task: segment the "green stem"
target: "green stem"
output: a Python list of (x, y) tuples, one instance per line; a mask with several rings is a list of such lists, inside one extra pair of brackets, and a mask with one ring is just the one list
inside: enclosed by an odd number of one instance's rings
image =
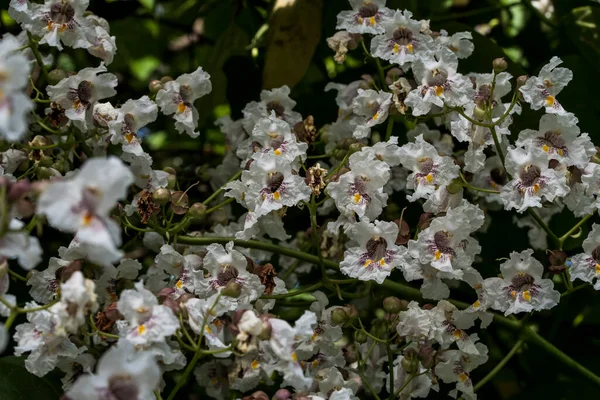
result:
[(480, 192), (494, 194), (498, 194), (501, 192), (494, 190), (490, 189), (486, 189), (473, 186), (467, 182), (464, 176), (460, 170), (459, 172), (459, 176), (462, 182), (462, 186), (468, 189), (469, 189)]
[(12, 310), (4, 324), (4, 329), (8, 332), (10, 329), (16, 318), (19, 314), (17, 311), (13, 310)]
[(505, 164), (505, 156), (501, 147), (495, 127), (495, 126), (491, 125), (489, 128), (491, 132), (494, 143), (496, 150), (497, 153), (500, 159), (507, 177), (511, 178), (510, 177), (510, 175), (506, 169)]
[(239, 171), (233, 176), (229, 179), (225, 185), (222, 186), (206, 199), (202, 202), (203, 205), (207, 205), (213, 200), (219, 196), (225, 189), (226, 184), (230, 182), (236, 180), (241, 176), (242, 172), (243, 171)]
[(504, 368), (504, 367), (517, 352), (525, 342), (522, 338), (515, 343), (515, 344), (506, 356), (480, 381), (475, 385), (473, 390), (477, 391), (495, 376), (498, 372)]
[(394, 385), (393, 354), (389, 340), (387, 341), (386, 342), (386, 349), (388, 358), (389, 378), (389, 383), (390, 387), (389, 391), (389, 395), (388, 399), (390, 400), (394, 400), (395, 398)]
[(327, 181), (337, 173), (344, 165), (348, 159), (350, 155), (350, 151), (349, 153), (348, 151), (340, 163), (333, 171), (329, 173), (325, 179), (325, 181)]
[(581, 227), (585, 222), (591, 218), (594, 214), (590, 214), (585, 216), (575, 225), (567, 232), (562, 236), (558, 238), (560, 246), (560, 250), (562, 247), (565, 241)]
[(393, 129), (394, 123), (394, 117), (390, 115), (388, 115), (388, 118), (386, 130), (386, 135), (385, 140), (386, 142), (390, 140)]
[(537, 213), (536, 211), (531, 208), (526, 209), (530, 215), (538, 224), (548, 235), (556, 245), (560, 245), (560, 241), (558, 237), (552, 232), (548, 226)]
[(229, 204), (235, 200), (234, 198), (229, 198), (227, 199), (215, 206), (211, 208), (206, 210), (205, 214), (207, 215), (223, 207), (228, 204)]
[(318, 289), (323, 286), (324, 283), (321, 281), (311, 286), (310, 286), (285, 293), (277, 295), (267, 295), (261, 296), (261, 299), (282, 299), (286, 298), (293, 297), (300, 294), (314, 291)]
[(12, 277), (16, 279), (21, 281), (26, 282), (28, 281), (27, 278), (26, 278), (15, 272), (9, 269), (8, 272)]
[(28, 37), (29, 41), (29, 47), (30, 47), (39, 66), (43, 77), (47, 84), (48, 80), (48, 73), (44, 64), (42, 60), (41, 54), (39, 52), (37, 41), (35, 40), (30, 32), (27, 32)]

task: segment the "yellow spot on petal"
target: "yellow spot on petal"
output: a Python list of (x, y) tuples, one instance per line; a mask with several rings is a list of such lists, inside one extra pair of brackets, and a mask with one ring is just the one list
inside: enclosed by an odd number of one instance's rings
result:
[(600, 264), (596, 264), (595, 268), (595, 272), (596, 274), (600, 274)]
[(409, 44), (406, 46), (409, 52), (412, 53), (413, 53), (413, 45), (411, 44)]
[(395, 45), (394, 43), (393, 49), (393, 53), (397, 53), (399, 52), (399, 48), (400, 46), (396, 43)]
[(366, 268), (367, 267), (373, 262), (371, 259), (367, 259), (369, 260), (366, 260), (363, 266), (364, 267)]
[(563, 156), (563, 150), (561, 149), (557, 149), (557, 153), (561, 156)]
[(257, 360), (253, 360), (255, 361), (252, 361), (251, 366), (253, 369), (257, 369), (260, 365), (258, 361)]
[(444, 88), (441, 86), (436, 86), (435, 89), (436, 96), (441, 96), (444, 92)]
[(145, 306), (141, 306), (136, 309), (137, 314), (138, 313), (144, 313), (150, 310)]
[(435, 257), (434, 255), (435, 260), (439, 260), (441, 256), (441, 252), (440, 250), (436, 250), (435, 253)]
[(144, 324), (140, 325), (139, 325), (137, 329), (138, 334), (141, 335), (145, 333), (146, 332), (146, 328)]
[(378, 112), (374, 114), (372, 118), (374, 120), (378, 120), (380, 116)]
[(554, 105), (555, 101), (555, 100), (554, 96), (550, 95), (547, 97), (546, 98), (546, 105), (549, 106), (549, 107)]
[(93, 219), (93, 215), (92, 214), (88, 212), (87, 214), (86, 212), (82, 218), (82, 222), (83, 226), (88, 226), (92, 223)]
[(291, 357), (294, 362), (297, 362), (297, 354), (294, 352), (292, 352)]
[(210, 327), (206, 326), (205, 328), (205, 332), (209, 334), (213, 333), (212, 332), (212, 329), (211, 331)]
[(529, 302), (531, 299), (531, 295), (529, 290), (527, 290), (523, 292), (523, 298), (527, 301)]
[(358, 193), (353, 196), (353, 199), (355, 203), (359, 203), (362, 197), (361, 194)]
[(376, 23), (376, 21), (374, 17), (371, 17), (369, 18), (370, 24), (374, 26)]
[(177, 110), (178, 113), (183, 113), (186, 109), (186, 104), (185, 106), (184, 102), (180, 102), (178, 105)]
[(211, 381), (211, 385), (215, 386), (216, 385), (219, 383), (219, 379), (215, 377), (216, 378), (212, 378)]
[(75, 109), (79, 108), (80, 104), (81, 104), (80, 101), (81, 100), (75, 100), (73, 104), (73, 108)]
[(425, 177), (425, 178), (430, 184), (433, 180), (433, 175), (430, 173), (428, 173)]
[(478, 300), (473, 303), (473, 307), (477, 309), (478, 308), (482, 305), (481, 304), (479, 300)]
[(533, 187), (534, 193), (537, 193), (540, 189), (540, 188), (539, 184), (535, 184)]
[(549, 146), (545, 144), (542, 146), (542, 150), (545, 152), (548, 152), (550, 148), (549, 147)]
[(134, 137), (135, 136), (131, 133), (127, 133), (125, 136), (125, 140), (126, 138), (127, 143), (131, 143)]
[(177, 281), (175, 286), (179, 289), (181, 289), (183, 287), (183, 283), (182, 280), (179, 280)]
[(453, 336), (457, 338), (457, 339), (461, 337), (462, 335), (462, 331), (458, 329), (453, 332)]
[(459, 375), (459, 378), (461, 382), (464, 382), (468, 379), (468, 375), (464, 372)]
[(61, 28), (60, 26), (59, 31), (61, 33), (65, 31), (67, 28), (67, 24), (61, 24)]
[(311, 340), (311, 341), (315, 341), (318, 337), (319, 336), (316, 332), (312, 335)]
[(274, 149), (274, 154), (278, 156), (280, 156), (282, 153), (280, 149), (276, 149), (275, 151)]
[(279, 200), (281, 196), (279, 192), (280, 191), (276, 191), (273, 193), (273, 197), (275, 200)]
[(518, 293), (514, 290), (510, 292), (511, 296), (514, 298), (515, 298), (517, 294)]
[(312, 361), (312, 366), (314, 367), (318, 366), (319, 362), (316, 358), (315, 360)]
[(362, 17), (358, 17), (357, 22), (360, 24), (364, 23), (363, 22), (363, 18)]
[(50, 30), (54, 29), (53, 28), (53, 23), (52, 21), (48, 21), (47, 25), (47, 29)]
[(385, 260), (384, 260), (382, 257), (379, 261), (380, 266), (385, 266), (386, 264)]

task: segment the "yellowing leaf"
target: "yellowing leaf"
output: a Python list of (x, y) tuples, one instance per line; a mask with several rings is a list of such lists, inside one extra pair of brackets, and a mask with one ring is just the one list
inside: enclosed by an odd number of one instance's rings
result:
[(323, 0), (276, 0), (271, 18), (269, 22), (269, 33), (267, 45), (265, 64), (263, 72), (263, 88), (268, 89), (285, 85), (292, 87), (302, 79), (308, 68), (320, 39), (322, 19)]

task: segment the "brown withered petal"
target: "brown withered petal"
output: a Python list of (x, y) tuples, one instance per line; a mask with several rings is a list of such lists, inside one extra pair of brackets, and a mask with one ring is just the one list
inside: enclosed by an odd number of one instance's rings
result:
[(309, 143), (313, 143), (316, 139), (317, 134), (317, 130), (314, 124), (314, 119), (312, 115), (310, 115), (302, 121), (295, 124), (293, 128), (294, 132), (296, 135), (299, 141)]
[(154, 201), (152, 197), (152, 193), (145, 189), (141, 193), (138, 199), (137, 206), (137, 211), (141, 218), (141, 223), (146, 224), (151, 217), (159, 212), (160, 208)]
[(276, 285), (274, 279), (277, 275), (276, 271), (272, 264), (268, 263), (263, 265), (255, 265), (253, 273), (260, 278), (261, 282), (265, 287), (264, 295), (268, 295), (272, 294)]

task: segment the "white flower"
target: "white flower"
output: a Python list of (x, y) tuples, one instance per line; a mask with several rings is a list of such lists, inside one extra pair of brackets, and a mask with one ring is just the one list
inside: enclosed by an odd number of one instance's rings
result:
[(530, 207), (542, 207), (542, 199), (552, 202), (557, 197), (564, 197), (570, 192), (563, 175), (548, 167), (548, 157), (542, 150), (535, 148), (522, 149), (522, 148), (509, 148), (506, 158), (506, 170), (514, 178), (501, 188), (500, 199), (507, 210), (515, 208), (520, 214)]
[(419, 21), (412, 19), (412, 13), (406, 10), (404, 11), (397, 10), (394, 14), (392, 19), (381, 22), (385, 30), (385, 34), (375, 36), (371, 42), (371, 51), (372, 55), (396, 64), (404, 68), (406, 64), (411, 63), (421, 54), (429, 51), (432, 44), (432, 40), (430, 36), (423, 35), (420, 31), (421, 25)]
[(440, 363), (435, 366), (435, 373), (443, 382), (448, 383), (456, 382), (456, 389), (449, 393), (452, 397), (456, 397), (457, 391), (461, 391), (464, 398), (468, 400), (475, 400), (477, 397), (473, 389), (473, 383), (470, 377), (470, 373), (478, 366), (484, 364), (488, 359), (488, 350), (486, 346), (481, 343), (477, 343), (476, 346), (480, 354), (468, 354), (458, 350), (449, 350), (444, 352), (440, 358)]
[(83, 373), (87, 374), (92, 373), (93, 368), (96, 364), (96, 360), (93, 355), (86, 353), (87, 347), (84, 346), (79, 349), (80, 353), (73, 359), (64, 358), (59, 361), (58, 366), (65, 374), (61, 379), (63, 391), (67, 391), (71, 388), (78, 377)]
[(413, 171), (407, 178), (407, 188), (416, 190), (413, 194), (406, 197), (410, 201), (414, 201), (420, 198), (429, 198), (435, 191), (438, 187), (447, 185), (454, 179), (458, 177), (458, 172), (459, 168), (449, 156), (440, 156), (434, 146), (426, 142), (421, 134), (416, 139), (415, 143), (409, 143), (402, 146), (400, 150), (401, 163), (406, 168)]
[(202, 259), (198, 256), (194, 254), (189, 254), (184, 256), (177, 252), (172, 246), (166, 244), (160, 247), (159, 253), (155, 259), (155, 266), (148, 271), (148, 274), (155, 273), (159, 271), (165, 272), (160, 278), (168, 278), (174, 281), (175, 294), (180, 295), (186, 292), (193, 293), (197, 288), (196, 283), (198, 278), (203, 276), (202, 271), (197, 271), (202, 263)]
[(10, 221), (8, 226), (9, 230), (0, 239), (0, 255), (12, 259), (17, 259), (20, 266), (27, 270), (33, 269), (42, 259), (42, 250), (38, 238), (34, 236), (30, 236), (22, 230), (26, 226), (23, 222), (15, 218)]
[(259, 277), (246, 271), (247, 261), (244, 255), (233, 249), (233, 242), (230, 242), (224, 247), (220, 244), (213, 243), (207, 247), (207, 252), (203, 262), (203, 268), (208, 272), (204, 279), (198, 279), (196, 285), (196, 293), (204, 297), (209, 297), (225, 288), (232, 281), (238, 283), (241, 287), (241, 294), (236, 298), (223, 296), (221, 303), (230, 310), (234, 310), (243, 304), (248, 304), (252, 302), (262, 295), (264, 291), (264, 287), (260, 282)]
[(541, 263), (532, 257), (533, 250), (529, 249), (519, 253), (511, 252), (509, 260), (500, 265), (500, 270), (503, 278), (489, 278), (484, 281), (484, 288), (488, 297), (488, 305), (492, 308), (503, 312), (507, 315), (515, 313), (537, 311), (552, 308), (557, 305), (560, 299), (560, 293), (553, 289), (553, 283), (551, 279), (542, 279), (543, 267)]
[(393, 14), (392, 10), (385, 8), (386, 0), (348, 0), (353, 10), (349, 11), (341, 11), (337, 16), (337, 30), (345, 30), (351, 33), (383, 34), (385, 29), (382, 23), (390, 19)]
[(544, 107), (547, 113), (564, 114), (568, 114), (556, 98), (556, 97), (571, 80), (573, 77), (573, 72), (566, 68), (555, 68), (563, 62), (560, 58), (553, 56), (549, 63), (542, 67), (538, 75), (529, 78), (525, 84), (519, 90), (523, 95), (524, 100), (529, 104), (534, 111)]
[(440, 155), (451, 156), (454, 151), (454, 145), (451, 134), (441, 134), (440, 130), (431, 129), (424, 123), (419, 123), (412, 129), (406, 133), (408, 142), (415, 142), (418, 137), (422, 135), (423, 140), (433, 145)]
[(459, 59), (467, 58), (473, 53), (474, 49), (474, 45), (472, 42), (472, 33), (467, 31), (463, 32), (458, 32), (449, 37), (447, 31), (441, 30), (439, 36), (435, 40), (435, 44), (438, 45), (445, 46), (449, 49), (454, 52)]
[[(9, 274), (5, 272), (4, 276), (0, 277), (0, 296), (7, 302), (12, 306), (16, 306), (16, 296), (6, 293), (8, 292), (10, 283)], [(0, 316), (7, 317), (10, 315), (12, 310), (4, 304), (0, 302)]]
[(585, 282), (593, 283), (595, 289), (600, 291), (600, 225), (596, 224), (593, 224), (592, 228), (582, 245), (584, 252), (576, 255), (570, 258), (571, 265), (569, 269), (571, 280), (579, 279)]
[(101, 59), (108, 65), (112, 62), (117, 49), (115, 36), (110, 36), (109, 29), (110, 29), (107, 21), (95, 15), (92, 14), (85, 17), (87, 21), (91, 26), (91, 28), (85, 31), (86, 39), (89, 43), (87, 50), (90, 54)]
[(27, 3), (18, 5), (19, 1), (13, 2), (13, 16), (22, 26), (24, 30), (30, 31), (33, 35), (41, 37), (40, 44), (47, 44), (62, 50), (64, 44), (69, 47), (76, 48), (87, 48), (91, 45), (86, 39), (86, 34), (91, 27), (88, 22), (83, 16), (88, 6), (89, 0), (46, 0), (44, 4), (31, 4), (27, 2), (20, 3)]
[(516, 142), (516, 146), (521, 147), (534, 147), (540, 149), (547, 154), (548, 160), (556, 160), (569, 166), (575, 166), (583, 168), (588, 164), (589, 159), (597, 152), (587, 133), (580, 134), (580, 129), (567, 118), (561, 115), (553, 114), (546, 114), (541, 117), (539, 125), (539, 130), (524, 130), (519, 133), (519, 137)]
[(122, 253), (116, 248), (121, 242), (119, 229), (116, 223), (109, 218), (109, 212), (114, 206), (117, 200), (124, 198), (128, 187), (133, 181), (133, 176), (127, 167), (118, 159), (110, 156), (108, 159), (96, 158), (89, 159), (75, 176), (65, 180), (57, 180), (49, 183), (40, 196), (38, 202), (38, 212), (46, 215), (51, 225), (60, 230), (68, 232), (76, 232), (76, 237), (79, 242), (92, 245), (88, 249), (88, 258), (92, 261), (102, 264), (109, 263), (120, 258)]
[(143, 345), (163, 342), (166, 337), (173, 335), (179, 327), (179, 321), (170, 308), (158, 304), (158, 301), (154, 294), (145, 289), (142, 282), (137, 282), (134, 289), (128, 289), (123, 291), (117, 304), (117, 309), (123, 315), (124, 320), (118, 321), (117, 325), (119, 329), (120, 336), (135, 345)]
[(118, 300), (118, 286), (120, 282), (132, 281), (137, 278), (138, 274), (142, 267), (141, 263), (137, 260), (125, 258), (120, 263), (118, 267), (114, 267), (113, 265), (105, 265), (102, 270), (102, 275), (97, 279), (96, 283), (99, 303), (104, 304), (116, 301)]
[(86, 374), (80, 377), (65, 395), (72, 400), (96, 400), (113, 399), (148, 400), (154, 397), (153, 391), (158, 387), (161, 373), (159, 367), (152, 354), (148, 352), (136, 352), (132, 346), (124, 343), (111, 348), (100, 358), (95, 374)]
[(358, 152), (351, 155), (349, 159), (350, 164), (354, 164), (361, 160), (377, 160), (385, 162), (390, 167), (398, 166), (401, 161), (400, 148), (398, 145), (398, 137), (393, 136), (386, 142), (382, 141), (376, 143), (372, 146), (365, 146)]
[(63, 79), (55, 85), (51, 85), (46, 88), (50, 99), (57, 103), (65, 109), (65, 116), (74, 122), (77, 127), (84, 131), (88, 130), (88, 125), (92, 124), (93, 105), (98, 101), (116, 95), (117, 77), (109, 73), (105, 73), (107, 70), (102, 61), (99, 67), (95, 68), (87, 68), (83, 69), (76, 74)]
[(0, 136), (10, 141), (15, 141), (20, 139), (27, 130), (27, 123), (26, 116), (33, 108), (33, 102), (23, 92), (27, 85), (28, 81), (28, 77), (31, 70), (31, 65), (25, 56), (17, 50), (22, 46), (17, 38), (6, 34), (0, 41)]
[[(14, 338), (18, 342), (14, 350), (15, 355), (19, 356), (27, 352), (32, 352), (25, 361), (25, 366), (28, 371), (38, 376), (43, 376), (55, 368), (60, 359), (65, 358), (73, 358), (77, 356), (79, 352), (78, 348), (67, 337), (54, 334), (55, 325), (52, 313), (46, 310), (27, 313), (27, 318), (29, 322), (17, 326)], [(26, 308), (40, 307), (34, 302), (30, 302), (26, 304)]]
[(352, 100), (352, 109), (355, 116), (351, 119), (351, 124), (355, 129), (353, 134), (355, 138), (360, 139), (368, 137), (371, 131), (370, 128), (385, 121), (387, 119), (392, 98), (392, 94), (384, 91), (377, 91), (370, 89), (366, 90), (358, 89), (358, 95)]
[(53, 315), (55, 326), (54, 330), (55, 334), (59, 335), (76, 334), (80, 326), (86, 323), (86, 318), (88, 314), (97, 310), (98, 306), (96, 301), (97, 297), (95, 293), (95, 285), (93, 281), (89, 279), (85, 279), (83, 275), (80, 271), (75, 271), (67, 281), (60, 285), (61, 300), (52, 306), (49, 310)]
[[(479, 207), (464, 200), (460, 206), (449, 210), (445, 216), (434, 219), (428, 228), (420, 232), (417, 240), (411, 240), (408, 244), (409, 252), (413, 258), (418, 259), (421, 263), (430, 265), (434, 268), (446, 273), (455, 273), (462, 269), (468, 269), (481, 249), (476, 240), (469, 236), (483, 225), (484, 219), (483, 213)], [(461, 278), (460, 271), (455, 277)]]
[(456, 55), (445, 46), (436, 52), (430, 57), (416, 59), (412, 67), (417, 82), (419, 86), (408, 94), (405, 103), (409, 106), (413, 108), (412, 112), (414, 116), (427, 114), (431, 109), (433, 105), (440, 107), (449, 106), (453, 107), (465, 105), (472, 98), (474, 91), (470, 80), (457, 72), (458, 61)]
[(129, 100), (123, 104), (118, 111), (117, 118), (108, 122), (109, 131), (111, 135), (111, 142), (114, 144), (122, 143), (123, 151), (132, 153), (140, 156), (143, 152), (141, 145), (141, 140), (137, 134), (140, 129), (150, 123), (156, 120), (158, 110), (156, 105), (148, 96), (144, 96), (137, 100)]
[(244, 116), (242, 123), (244, 130), (248, 133), (252, 132), (257, 122), (263, 118), (269, 118), (274, 111), (276, 117), (286, 122), (292, 127), (298, 122), (302, 121), (302, 116), (297, 112), (291, 110), (296, 106), (296, 102), (289, 97), (291, 90), (287, 85), (269, 90), (263, 90), (260, 95), (261, 102), (251, 102), (246, 105), (242, 111)]
[(212, 86), (209, 75), (200, 66), (197, 70), (190, 74), (182, 74), (175, 80), (166, 82), (156, 96), (156, 101), (162, 112), (166, 115), (174, 114), (175, 126), (179, 133), (185, 133), (194, 138), (198, 136), (200, 132), (196, 131), (199, 116), (198, 111), (194, 106), (194, 101), (206, 95), (211, 92)]
[(408, 309), (399, 313), (399, 322), (396, 327), (397, 333), (402, 337), (406, 337), (407, 342), (409, 341), (419, 341), (423, 339), (434, 339), (435, 329), (433, 323), (431, 311), (421, 309), (417, 302), (411, 301), (408, 306)]
[(395, 244), (398, 234), (398, 226), (395, 222), (376, 221), (372, 223), (361, 221), (351, 226), (345, 233), (359, 245), (352, 247), (345, 251), (343, 260), (340, 264), (340, 270), (345, 274), (351, 277), (366, 281), (373, 280), (380, 284), (389, 276), (392, 270), (403, 263), (407, 248), (398, 246)]

